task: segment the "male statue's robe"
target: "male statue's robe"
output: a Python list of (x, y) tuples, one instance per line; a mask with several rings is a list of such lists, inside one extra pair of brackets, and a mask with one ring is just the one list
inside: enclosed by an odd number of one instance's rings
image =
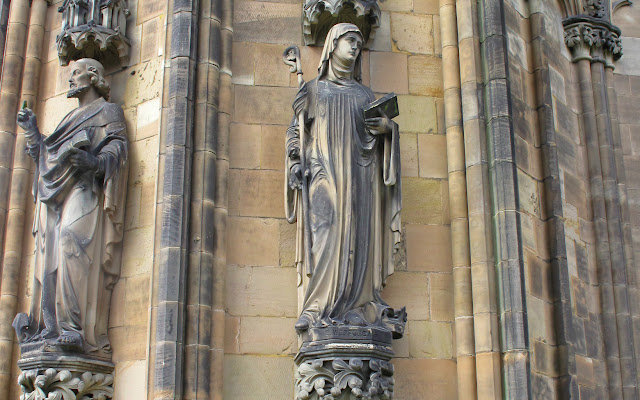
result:
[[(69, 113), (49, 137), (43, 136), (39, 143), (27, 149), (37, 164), (33, 191), (36, 207), (33, 230), (36, 246), (34, 278), (29, 331), (28, 341), (55, 339), (65, 334), (80, 335), (83, 340), (83, 352), (109, 358), (110, 348), (107, 333), (108, 312), (112, 288), (119, 278), (121, 259), (120, 243), (123, 236), (123, 222), (127, 176), (127, 145), (124, 116), (121, 107), (101, 98)], [(58, 153), (85, 132), (91, 144), (81, 149), (89, 151), (99, 160), (99, 171), (83, 170), (76, 167)]]

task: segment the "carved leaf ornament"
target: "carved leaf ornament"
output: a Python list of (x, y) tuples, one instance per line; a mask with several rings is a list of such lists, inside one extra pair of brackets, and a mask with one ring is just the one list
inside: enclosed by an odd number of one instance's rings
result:
[(605, 26), (593, 25), (586, 23), (581, 23), (566, 28), (564, 34), (564, 39), (566, 46), (570, 49), (578, 48), (585, 45), (587, 49), (595, 48), (601, 48), (612, 55), (614, 60), (619, 59), (622, 55), (622, 50), (621, 41), (618, 33)]
[(20, 400), (103, 400), (112, 399), (113, 395), (113, 376), (110, 374), (94, 373), (88, 372), (81, 373), (64, 370), (57, 371), (56, 369), (49, 368), (42, 374), (38, 374), (38, 370), (31, 370), (23, 372), (18, 378), (18, 382), (22, 389), (23, 394), (21, 395)]
[(339, 358), (331, 360), (313, 360), (302, 363), (296, 371), (296, 400), (318, 399), (323, 400), (337, 400), (346, 393), (350, 393), (352, 398), (367, 400), (387, 400), (392, 399), (394, 382), (393, 373), (393, 366), (390, 362), (374, 359), (367, 360), (358, 358), (344, 359)]

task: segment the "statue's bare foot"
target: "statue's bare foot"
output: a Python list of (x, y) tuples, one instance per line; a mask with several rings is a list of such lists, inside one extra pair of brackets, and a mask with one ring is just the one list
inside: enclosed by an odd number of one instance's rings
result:
[(58, 338), (56, 342), (57, 345), (65, 350), (80, 351), (83, 349), (83, 342), (82, 337), (79, 333), (71, 331), (64, 331)]
[(37, 339), (40, 340), (53, 339), (57, 337), (57, 336), (56, 332), (45, 328), (37, 335)]

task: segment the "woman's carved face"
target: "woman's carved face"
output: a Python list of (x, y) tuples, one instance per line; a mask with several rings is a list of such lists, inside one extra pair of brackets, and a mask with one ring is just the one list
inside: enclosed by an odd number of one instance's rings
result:
[(337, 42), (334, 50), (333, 55), (339, 59), (344, 62), (354, 63), (360, 53), (362, 46), (362, 38), (357, 33), (353, 32), (348, 32), (339, 38)]

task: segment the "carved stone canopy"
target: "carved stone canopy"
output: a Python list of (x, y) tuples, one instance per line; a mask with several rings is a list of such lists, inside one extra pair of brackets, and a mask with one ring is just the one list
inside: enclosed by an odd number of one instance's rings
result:
[(381, 12), (376, 0), (305, 0), (304, 6), (303, 29), (305, 45), (313, 45), (322, 46), (327, 34), (331, 27), (339, 23), (351, 23), (357, 26), (363, 34), (365, 45), (373, 40), (375, 34), (375, 30), (380, 26), (381, 16)]
[(56, 39), (59, 59), (61, 65), (68, 65), (70, 61), (82, 58), (93, 58), (104, 64), (119, 64), (123, 66), (128, 65), (130, 44), (129, 40), (125, 37), (126, 27), (126, 19), (130, 14), (126, 0), (65, 0), (58, 10), (62, 15), (62, 27), (61, 32)]

